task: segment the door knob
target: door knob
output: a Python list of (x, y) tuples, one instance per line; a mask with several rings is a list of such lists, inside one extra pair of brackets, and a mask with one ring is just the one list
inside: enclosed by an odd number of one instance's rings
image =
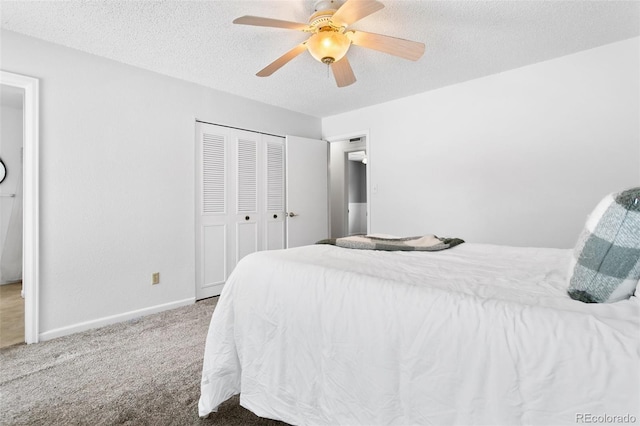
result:
[(292, 212), (290, 212), (289, 211), (288, 216), (291, 217), (297, 216), (298, 215)]

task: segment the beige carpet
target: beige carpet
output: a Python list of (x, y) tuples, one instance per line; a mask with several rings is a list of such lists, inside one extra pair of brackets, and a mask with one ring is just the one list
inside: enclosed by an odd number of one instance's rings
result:
[(0, 349), (0, 425), (210, 425), (283, 425), (283, 423), (260, 418), (239, 405), (237, 396), (223, 404), (218, 412), (205, 419), (198, 418), (197, 409), (202, 361), (206, 332), (218, 298), (212, 298), (189, 306), (98, 329), (72, 335), (33, 345), (20, 345)]

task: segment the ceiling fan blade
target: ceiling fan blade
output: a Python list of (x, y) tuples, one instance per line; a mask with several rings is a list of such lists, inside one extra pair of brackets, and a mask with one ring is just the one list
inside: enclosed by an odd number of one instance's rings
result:
[(355, 83), (356, 79), (352, 69), (346, 55), (340, 60), (331, 64), (331, 68), (338, 87), (344, 87)]
[(359, 31), (350, 31), (346, 33), (354, 45), (376, 50), (407, 59), (415, 61), (424, 55), (425, 47), (424, 43), (407, 40), (378, 34)]
[(294, 22), (261, 17), (251, 16), (246, 15), (235, 19), (232, 23), (236, 24), (251, 25), (256, 26), (271, 27), (288, 29), (297, 30), (303, 31), (309, 28), (309, 25), (301, 23)]
[(272, 75), (276, 71), (307, 49), (306, 42), (303, 42), (292, 49), (280, 57), (263, 69), (256, 74), (257, 76), (262, 77), (266, 77)]
[(385, 7), (383, 4), (375, 0), (347, 0), (334, 14), (331, 19), (337, 26), (348, 26), (367, 16), (368, 16)]

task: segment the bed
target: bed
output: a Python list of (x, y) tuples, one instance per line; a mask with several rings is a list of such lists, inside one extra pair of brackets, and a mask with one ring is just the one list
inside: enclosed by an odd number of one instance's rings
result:
[(447, 250), (435, 252), (394, 252), (347, 249), (326, 244), (250, 254), (239, 263), (226, 284), (212, 318), (205, 348), (199, 414), (205, 416), (230, 397), (240, 392), (240, 404), (260, 416), (298, 425), (337, 425), (488, 424), (492, 425), (610, 423), (636, 422), (640, 420), (640, 304), (637, 296), (614, 303), (587, 304), (567, 297), (567, 274), (572, 250), (512, 247), (465, 243)]

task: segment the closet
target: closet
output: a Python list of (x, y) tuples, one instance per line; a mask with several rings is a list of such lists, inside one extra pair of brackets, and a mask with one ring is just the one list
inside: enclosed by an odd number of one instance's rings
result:
[(196, 122), (196, 137), (195, 232), (196, 300), (218, 295), (235, 266), (243, 257), (256, 251), (289, 248), (312, 244), (329, 236), (328, 199), (328, 145), (326, 141), (288, 135), (284, 137), (200, 122)]
[(196, 298), (201, 299), (219, 294), (227, 278), (238, 262), (245, 256), (256, 251), (285, 248), (285, 138), (227, 127), (197, 122), (196, 127), (197, 154), (196, 195)]

